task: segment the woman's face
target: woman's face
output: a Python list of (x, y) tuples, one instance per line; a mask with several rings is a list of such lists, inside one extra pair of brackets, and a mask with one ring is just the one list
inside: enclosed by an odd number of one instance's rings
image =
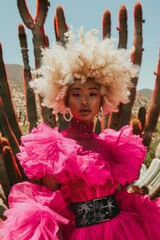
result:
[(77, 118), (77, 119), (88, 123), (93, 121), (94, 117), (98, 114), (100, 107), (101, 101), (101, 97), (100, 93), (99, 86), (94, 80), (90, 79), (89, 79), (83, 84), (81, 84), (80, 80), (76, 80), (70, 87), (69, 89), (68, 102), (70, 109), (74, 117)]

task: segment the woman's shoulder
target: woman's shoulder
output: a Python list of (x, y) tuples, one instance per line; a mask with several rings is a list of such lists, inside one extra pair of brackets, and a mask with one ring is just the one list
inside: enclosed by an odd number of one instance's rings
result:
[(72, 143), (76, 142), (72, 139), (64, 137), (64, 135), (61, 131), (60, 133), (58, 127), (51, 128), (50, 126), (43, 122), (41, 122), (37, 127), (33, 128), (31, 132), (28, 134), (22, 136), (21, 139), (21, 145), (23, 146), (30, 143), (31, 142), (36, 144), (34, 145), (41, 144), (50, 144), (57, 143), (57, 144), (61, 142), (62, 143), (64, 142), (65, 144), (70, 143), (74, 144)]
[(105, 147), (104, 152), (110, 150), (111, 162), (112, 169), (115, 169), (115, 176), (120, 179), (122, 183), (125, 183), (126, 179), (128, 179), (128, 182), (132, 182), (133, 180), (138, 178), (139, 170), (143, 161), (145, 160), (146, 152), (146, 147), (143, 145), (142, 138), (138, 135), (133, 134), (133, 128), (128, 125), (123, 127), (118, 131), (116, 131), (112, 129), (107, 129), (103, 131), (100, 135), (100, 138), (102, 138), (104, 142)]
[(106, 142), (114, 145), (115, 147), (124, 144), (132, 143), (134, 145), (140, 144), (141, 145), (145, 148), (143, 144), (142, 143), (142, 139), (139, 135), (133, 134), (133, 130), (132, 126), (128, 125), (124, 126), (120, 129), (120, 130), (108, 129), (103, 130), (100, 134), (99, 137)]
[(123, 126), (120, 130), (116, 130), (109, 128), (104, 129), (100, 134), (99, 136), (104, 139), (108, 138), (106, 137), (111, 137), (116, 138), (123, 133), (124, 134), (126, 135), (124, 136), (129, 136), (133, 135), (132, 128), (130, 125), (127, 125)]
[(58, 130), (58, 128), (52, 128), (47, 125), (43, 122), (36, 127), (32, 131), (32, 132), (24, 136), (22, 136), (21, 141), (20, 151), (17, 155), (17, 157), (25, 171), (26, 175), (30, 178), (35, 177), (39, 178), (47, 174), (52, 174), (59, 168), (63, 165), (65, 160), (71, 155), (76, 154), (80, 150), (80, 146), (78, 146), (74, 140), (64, 137)]
[(37, 136), (41, 137), (46, 138), (52, 135), (53, 133), (55, 136), (55, 133), (58, 137), (58, 135), (60, 136), (61, 134), (59, 132), (57, 127), (53, 128), (50, 127), (50, 126), (43, 122), (41, 122), (38, 126), (33, 128), (31, 132), (27, 134), (22, 136), (21, 139), (22, 144), (24, 141), (29, 140), (33, 138), (35, 138), (35, 140), (37, 140)]

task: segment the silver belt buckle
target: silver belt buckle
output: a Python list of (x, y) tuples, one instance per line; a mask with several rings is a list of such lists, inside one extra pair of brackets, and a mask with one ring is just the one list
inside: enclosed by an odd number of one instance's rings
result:
[(103, 222), (109, 220), (110, 220), (108, 208), (109, 204), (108, 206), (108, 198), (106, 197), (102, 197), (104, 198), (93, 199), (93, 205), (94, 219), (95, 223), (98, 223)]

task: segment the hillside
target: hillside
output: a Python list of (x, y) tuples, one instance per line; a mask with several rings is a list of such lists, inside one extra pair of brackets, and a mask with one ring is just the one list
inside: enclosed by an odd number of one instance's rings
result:
[(149, 99), (153, 98), (152, 97), (153, 90), (147, 89), (142, 89), (138, 91), (139, 96), (147, 97)]
[(13, 64), (6, 64), (6, 68), (8, 80), (11, 86), (16, 86), (20, 88), (24, 87), (23, 86), (22, 71), (23, 67), (21, 65)]

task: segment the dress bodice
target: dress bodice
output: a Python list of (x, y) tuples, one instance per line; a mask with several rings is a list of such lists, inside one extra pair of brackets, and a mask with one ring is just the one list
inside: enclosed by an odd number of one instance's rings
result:
[[(21, 151), (17, 156), (21, 163), (25, 171), (26, 175), (30, 178), (40, 178), (48, 174), (50, 175), (54, 175), (59, 183), (64, 187), (69, 186), (71, 192), (71, 196), (75, 196), (83, 198), (92, 194), (97, 196), (104, 193), (111, 194), (117, 188), (118, 184), (127, 184), (138, 178), (139, 171), (142, 163), (145, 157), (146, 148), (143, 145), (140, 137), (132, 134), (132, 129), (129, 125), (124, 127), (119, 131), (115, 131), (111, 129), (107, 129), (97, 136), (95, 133), (91, 133), (90, 138), (87, 139), (88, 143), (86, 147), (74, 139), (69, 138), (67, 130), (61, 133), (60, 134), (57, 128), (52, 129), (44, 123), (42, 123), (28, 135), (22, 137), (22, 144), (20, 149)], [(92, 144), (93, 150), (89, 149)], [(80, 187), (82, 191), (76, 190)], [(83, 140), (86, 141), (86, 136)]]

